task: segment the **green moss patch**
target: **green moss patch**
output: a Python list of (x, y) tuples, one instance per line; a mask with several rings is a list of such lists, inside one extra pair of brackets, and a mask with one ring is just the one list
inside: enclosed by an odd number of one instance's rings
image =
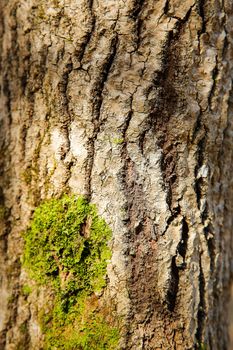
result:
[(32, 291), (31, 287), (28, 285), (26, 284), (22, 286), (22, 295), (26, 297), (28, 297)]
[(39, 318), (45, 337), (45, 349), (89, 350), (116, 349), (119, 338), (119, 333), (115, 325), (110, 307), (103, 307), (96, 295), (101, 294), (106, 284), (106, 272), (107, 262), (112, 256), (107, 242), (111, 239), (111, 231), (103, 219), (99, 218), (95, 206), (88, 203), (86, 199), (82, 197), (64, 195), (62, 198), (49, 200), (43, 203), (36, 209), (30, 226), (24, 234), (25, 246), (23, 262), (31, 278), (37, 281), (38, 285), (49, 286), (53, 295), (53, 303), (41, 310)]

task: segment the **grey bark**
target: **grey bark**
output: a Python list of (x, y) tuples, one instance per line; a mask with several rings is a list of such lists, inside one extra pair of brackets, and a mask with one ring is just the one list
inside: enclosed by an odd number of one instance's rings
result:
[[(109, 295), (117, 302), (117, 311), (124, 321), (124, 330), (119, 349), (193, 349), (205, 346), (210, 349), (226, 349), (228, 345), (227, 322), (227, 304), (229, 297), (232, 268), (232, 221), (233, 191), (232, 172), (233, 98), (232, 93), (233, 63), (233, 11), (231, 1), (197, 0), (136, 1), (70, 0), (0, 0), (0, 77), (1, 85), (0, 118), (1, 171), (0, 176), (0, 205), (5, 215), (1, 215), (0, 294), (0, 349), (38, 349), (42, 337), (37, 322), (38, 305), (43, 302), (43, 296), (32, 296), (26, 301), (19, 288), (28, 278), (20, 263), (23, 247), (21, 233), (27, 226), (34, 209), (42, 199), (58, 196), (65, 191), (85, 195), (94, 203), (113, 230), (112, 259), (108, 267)], [(19, 326), (28, 322), (28, 334), (21, 335)]]

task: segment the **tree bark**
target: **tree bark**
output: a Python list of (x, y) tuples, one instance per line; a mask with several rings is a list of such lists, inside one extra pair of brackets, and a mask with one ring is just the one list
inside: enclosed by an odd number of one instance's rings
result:
[[(139, 0), (118, 1), (90, 0), (0, 0), (0, 77), (1, 85), (0, 118), (1, 171), (0, 176), (1, 239), (0, 322), (1, 336), (0, 347), (7, 350), (43, 348), (41, 331), (37, 323), (38, 309), (43, 302), (43, 293), (25, 298), (20, 288), (29, 278), (20, 264), (23, 248), (22, 232), (26, 229), (34, 209), (43, 199), (57, 197), (66, 192), (84, 195), (97, 206), (99, 214), (107, 221), (113, 231), (112, 258), (108, 266), (108, 289), (110, 297), (116, 302), (117, 312), (124, 323), (119, 349), (228, 349), (227, 315), (232, 268), (233, 185), (232, 176), (233, 97), (232, 90), (233, 68), (233, 12), (231, 0), (195, 0)], [(27, 332), (20, 332), (20, 326), (27, 322)]]

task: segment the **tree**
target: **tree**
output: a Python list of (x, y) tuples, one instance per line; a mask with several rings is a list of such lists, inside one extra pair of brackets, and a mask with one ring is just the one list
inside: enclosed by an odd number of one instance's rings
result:
[(112, 257), (107, 269), (108, 278), (104, 298), (113, 301), (115, 311), (121, 323), (120, 349), (226, 349), (228, 341), (226, 312), (230, 289), (232, 258), (232, 207), (233, 203), (232, 160), (233, 103), (232, 88), (232, 69), (233, 17), (231, 1), (195, 0), (138, 1), (48, 0), (2, 0), (0, 4), (1, 72), (0, 134), (1, 154), (0, 194), (1, 216), (1, 255), (0, 320), (2, 349), (37, 349), (43, 346), (43, 336), (38, 324), (39, 311), (49, 297), (43, 288), (38, 291), (22, 265), (24, 242), (22, 236), (41, 201), (59, 197), (66, 193), (85, 196), (89, 202), (95, 204), (99, 215), (106, 220), (112, 231)]

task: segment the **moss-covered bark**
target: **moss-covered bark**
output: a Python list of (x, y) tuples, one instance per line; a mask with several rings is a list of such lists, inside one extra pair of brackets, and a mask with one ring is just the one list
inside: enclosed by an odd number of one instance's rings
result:
[[(37, 349), (43, 346), (43, 338), (39, 320), (47, 299), (45, 286), (37, 293), (32, 280), (32, 293), (27, 293), (28, 276), (21, 264), (24, 247), (22, 235), (30, 224), (35, 209), (44, 201), (61, 197), (64, 192), (86, 197), (89, 203), (95, 203), (99, 214), (106, 222), (112, 231), (111, 258), (107, 268), (107, 283), (104, 294), (106, 302), (114, 300), (117, 316), (121, 321), (122, 336), (119, 345), (120, 349), (194, 349), (202, 346), (212, 349), (226, 349), (228, 340), (226, 311), (231, 277), (232, 255), (232, 200), (233, 196), (232, 169), (232, 64), (233, 13), (231, 1), (165, 0), (130, 1), (16, 0), (1, 0), (0, 5), (0, 74), (1, 80), (0, 123), (0, 185), (1, 227), (0, 345), (4, 350)], [(93, 300), (94, 309), (103, 296), (97, 295)]]
[[(107, 263), (111, 257), (111, 252), (108, 246), (111, 236), (111, 231), (103, 220), (99, 218), (93, 205), (88, 204), (85, 198), (66, 195), (59, 199), (53, 199), (45, 202), (36, 209), (29, 228), (25, 231), (24, 236), (25, 243), (24, 248), (23, 265), (29, 273), (30, 277), (37, 282), (36, 288), (39, 290), (42, 285), (49, 289), (49, 293), (39, 314), (39, 320), (44, 338), (43, 349), (65, 349), (70, 350), (81, 349), (85, 350), (106, 349), (117, 349), (120, 331), (117, 327), (118, 323), (117, 316), (114, 320), (113, 306), (104, 304), (98, 298), (104, 291), (106, 284), (106, 271)], [(27, 295), (29, 290), (27, 285), (23, 289), (23, 293)]]

